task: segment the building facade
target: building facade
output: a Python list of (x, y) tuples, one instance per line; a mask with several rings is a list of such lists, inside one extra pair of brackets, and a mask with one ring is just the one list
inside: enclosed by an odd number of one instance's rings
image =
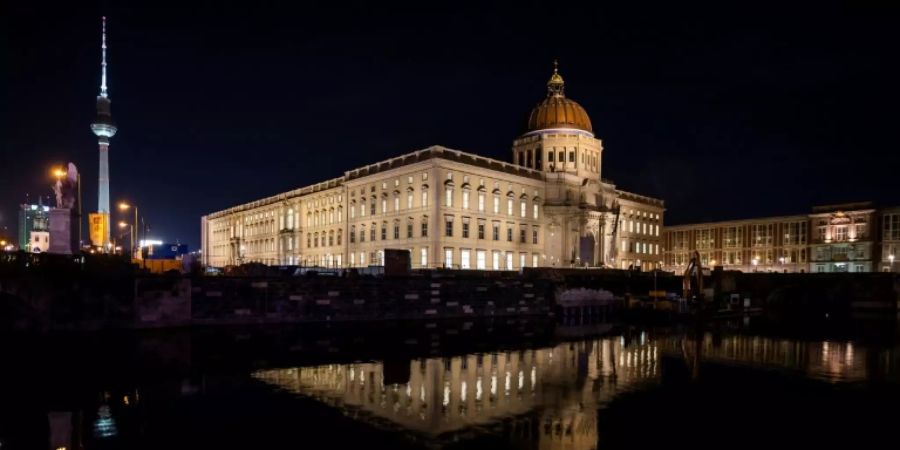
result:
[(40, 201), (39, 204), (22, 204), (19, 209), (18, 232), (18, 243), (19, 249), (31, 252), (35, 249), (39, 252), (45, 252), (49, 247), (49, 206), (44, 206)]
[(581, 106), (565, 96), (563, 79), (555, 70), (548, 84), (547, 97), (532, 110), (522, 135), (512, 142), (513, 162), (505, 162), (439, 146), (435, 146), (348, 171), (340, 177), (207, 215), (202, 218), (202, 252), (205, 265), (217, 267), (253, 262), (276, 265), (299, 265), (329, 267), (362, 267), (382, 264), (385, 248), (410, 250), (413, 268), (449, 268), (495, 270), (517, 270), (525, 266), (655, 268), (662, 262), (661, 236), (664, 208), (663, 201), (623, 191), (601, 177), (603, 145), (594, 135), (589, 117)]
[(880, 210), (881, 233), (880, 240), (880, 257), (878, 261), (879, 270), (886, 272), (900, 272), (900, 262), (896, 261), (900, 256), (900, 224), (900, 207), (893, 207)]
[(871, 202), (863, 202), (813, 207), (811, 214), (673, 226), (664, 229), (664, 269), (670, 271), (683, 271), (695, 249), (700, 255), (702, 264), (708, 267), (721, 266), (727, 270), (779, 272), (814, 272), (818, 273), (892, 271), (890, 255), (894, 254), (900, 241), (900, 208), (877, 210)]

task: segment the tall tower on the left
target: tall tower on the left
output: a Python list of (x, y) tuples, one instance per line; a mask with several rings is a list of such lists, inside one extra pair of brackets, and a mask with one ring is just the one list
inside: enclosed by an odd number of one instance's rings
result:
[(107, 50), (106, 37), (106, 19), (105, 15), (102, 19), (101, 48), (101, 76), (100, 91), (96, 103), (97, 115), (95, 120), (91, 125), (91, 129), (98, 138), (99, 148), (99, 189), (97, 216), (90, 218), (91, 238), (93, 245), (108, 248), (110, 241), (110, 199), (109, 150), (110, 140), (118, 131), (112, 119), (111, 110), (111, 102), (108, 95), (107, 84), (107, 65), (106, 54)]

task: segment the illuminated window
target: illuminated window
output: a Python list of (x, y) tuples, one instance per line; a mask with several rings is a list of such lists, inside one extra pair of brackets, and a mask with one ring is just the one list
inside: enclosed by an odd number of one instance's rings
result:
[(495, 270), (500, 270), (500, 252), (498, 251), (493, 251), (492, 254), (492, 269)]
[(428, 194), (427, 190), (423, 190), (421, 195), (422, 197), (421, 202), (421, 206), (423, 207), (427, 207), (428, 205)]
[(499, 196), (494, 195), (496, 196), (493, 196), (493, 213), (495, 214), (499, 214), (499, 205), (500, 201)]
[(505, 256), (506, 270), (513, 270), (513, 253), (511, 252), (506, 252)]
[(420, 264), (423, 268), (428, 266), (428, 251), (426, 247), (422, 247), (420, 251)]
[(480, 212), (484, 212), (484, 206), (485, 198), (484, 193), (480, 192), (478, 194), (478, 211)]
[(453, 205), (453, 192), (452, 188), (447, 188), (445, 191), (445, 206), (450, 207), (454, 206)]
[(538, 219), (539, 217), (539, 205), (536, 203), (534, 203), (533, 206), (533, 219)]
[(444, 253), (445, 251), (445, 256), (444, 267), (447, 268), (453, 268), (453, 249), (451, 248), (445, 248)]
[(463, 190), (462, 197), (462, 205), (463, 209), (468, 209), (469, 207), (469, 191), (467, 190)]
[(476, 250), (476, 269), (481, 270), (487, 269), (486, 268), (486, 251), (484, 250)]
[(408, 191), (407, 200), (407, 209), (412, 209), (413, 207), (413, 191)]
[(525, 200), (521, 200), (520, 203), (520, 217), (525, 218), (527, 215), (527, 205)]
[(510, 217), (511, 216), (513, 215), (513, 199), (509, 198), (507, 202), (507, 213)]
[(470, 257), (471, 257), (469, 249), (461, 249), (460, 252), (461, 257), (460, 264), (461, 269), (469, 269), (471, 268), (470, 261)]

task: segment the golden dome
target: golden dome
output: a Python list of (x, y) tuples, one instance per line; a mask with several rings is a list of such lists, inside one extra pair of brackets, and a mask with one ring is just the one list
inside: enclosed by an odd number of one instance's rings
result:
[(571, 128), (583, 130), (592, 133), (592, 127), (590, 119), (583, 107), (576, 102), (565, 97), (564, 90), (564, 80), (558, 72), (557, 63), (554, 61), (554, 72), (547, 84), (548, 88), (548, 93), (546, 98), (534, 107), (528, 117), (524, 133), (545, 129), (562, 128)]

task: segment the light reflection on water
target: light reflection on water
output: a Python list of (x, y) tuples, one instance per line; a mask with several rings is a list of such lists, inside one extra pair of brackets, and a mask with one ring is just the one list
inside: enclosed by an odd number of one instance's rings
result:
[[(663, 356), (690, 363), (699, 351), (702, 366), (710, 364), (770, 370), (831, 383), (853, 383), (867, 380), (873, 367), (881, 378), (895, 377), (896, 351), (884, 350), (876, 358), (882, 363), (871, 366), (866, 349), (849, 342), (808, 342), (786, 339), (739, 335), (717, 338), (707, 333), (700, 342), (676, 335), (650, 336), (643, 332), (638, 339), (629, 341), (619, 336), (565, 343), (546, 348), (484, 354), (419, 359), (400, 364), (401, 380), (387, 380), (385, 364), (379, 361), (255, 371), (253, 377), (278, 389), (317, 400), (347, 412), (350, 416), (381, 428), (413, 434), (435, 444), (458, 441), (483, 433), (494, 432), (490, 425), (505, 422), (513, 440), (525, 440), (539, 448), (595, 449), (597, 444), (597, 411), (622, 393), (649, 389), (660, 383), (660, 363)], [(397, 374), (396, 363), (386, 371)]]

